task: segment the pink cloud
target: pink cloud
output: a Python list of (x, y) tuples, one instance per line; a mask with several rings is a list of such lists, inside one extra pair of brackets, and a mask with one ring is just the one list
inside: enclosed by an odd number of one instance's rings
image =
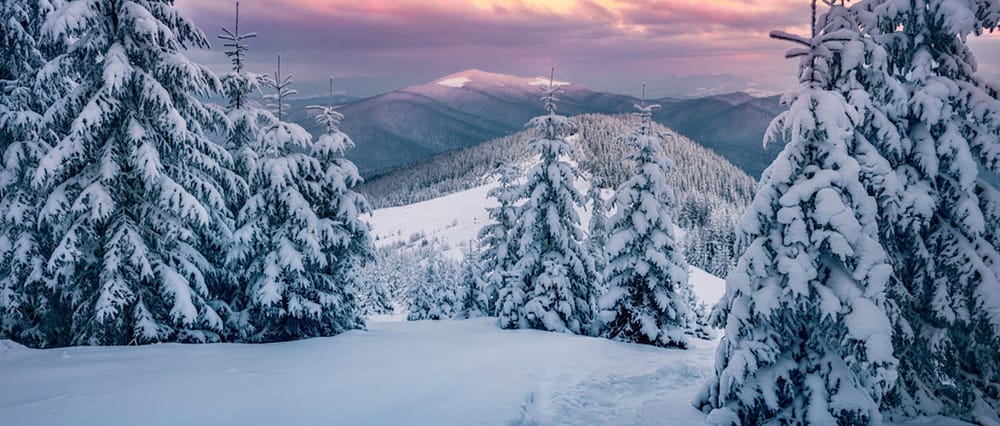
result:
[[(794, 83), (795, 62), (782, 59), (787, 46), (766, 37), (769, 30), (776, 29), (801, 33), (807, 30), (809, 3), (799, 0), (462, 0), (268, 0), (243, 0), (244, 28), (262, 33), (252, 52), (261, 68), (269, 65), (275, 53), (281, 51), (300, 80), (319, 79), (329, 74), (414, 82), (473, 67), (525, 75), (556, 65), (571, 79), (579, 81), (635, 78), (653, 82), (657, 76), (733, 73), (771, 81), (778, 85)], [(176, 4), (212, 34), (232, 21), (232, 2), (180, 0)], [(985, 69), (995, 69), (1000, 60), (994, 53), (997, 38), (977, 42)], [(215, 55), (221, 67), (227, 62), (221, 55)]]

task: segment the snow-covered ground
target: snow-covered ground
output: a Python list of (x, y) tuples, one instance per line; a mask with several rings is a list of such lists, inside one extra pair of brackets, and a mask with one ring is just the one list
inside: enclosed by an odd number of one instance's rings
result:
[(701, 424), (703, 416), (687, 402), (709, 374), (713, 344), (700, 341), (692, 351), (669, 350), (592, 338), (536, 331), (504, 331), (496, 327), (494, 318), (459, 321), (375, 322), (365, 331), (354, 331), (335, 337), (266, 345), (190, 345), (168, 344), (139, 347), (82, 347), (50, 350), (8, 349), (0, 354), (0, 425), (249, 425), (446, 425), (573, 424), (614, 425)]
[[(353, 331), (334, 337), (261, 345), (220, 344), (200, 345), (165, 344), (135, 347), (80, 347), (32, 351), (0, 340), (0, 426), (64, 425), (93, 426), (138, 425), (608, 425), (701, 425), (705, 417), (689, 403), (711, 373), (715, 342), (695, 340), (691, 350), (662, 349), (595, 338), (528, 330), (500, 330), (493, 318), (456, 321), (370, 322), (367, 331)], [(926, 419), (913, 425), (961, 425), (945, 419)]]
[(376, 245), (381, 246), (410, 242), (414, 240), (413, 236), (419, 234), (431, 240), (446, 244), (445, 253), (456, 260), (462, 258), (462, 245), (476, 238), (480, 229), (489, 219), (486, 208), (495, 204), (487, 198), (488, 191), (497, 185), (490, 184), (422, 202), (404, 206), (375, 210), (370, 221)]

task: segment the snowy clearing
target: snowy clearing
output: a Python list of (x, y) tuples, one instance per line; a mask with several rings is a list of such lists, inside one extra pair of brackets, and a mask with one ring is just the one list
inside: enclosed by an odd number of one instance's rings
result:
[(131, 425), (138, 419), (149, 425), (214, 424), (376, 425), (381, 424), (442, 425), (572, 424), (701, 424), (703, 416), (688, 403), (692, 395), (708, 376), (713, 357), (712, 342), (699, 342), (693, 351), (669, 350), (592, 338), (536, 331), (504, 331), (496, 327), (494, 318), (461, 321), (373, 322), (367, 332), (357, 331), (335, 337), (266, 345), (213, 344), (209, 345), (164, 344), (141, 347), (82, 347), (48, 350), (10, 349), (0, 354), (0, 425), (59, 425), (71, 418), (76, 425)]
[[(693, 350), (662, 349), (595, 338), (537, 331), (509, 331), (496, 328), (495, 317), (460, 321), (371, 322), (368, 331), (354, 331), (335, 337), (262, 345), (219, 344), (197, 345), (165, 344), (135, 347), (80, 347), (38, 350), (0, 343), (0, 425), (183, 425), (187, 424), (238, 425), (253, 424), (294, 425), (701, 425), (705, 417), (688, 403), (712, 372), (715, 342), (695, 340)], [(962, 424), (929, 418), (912, 424)]]

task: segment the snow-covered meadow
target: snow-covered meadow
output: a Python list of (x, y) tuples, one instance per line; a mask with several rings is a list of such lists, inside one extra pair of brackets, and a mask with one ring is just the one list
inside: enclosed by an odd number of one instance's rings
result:
[(248, 425), (502, 425), (513, 424), (700, 425), (704, 416), (690, 405), (691, 396), (707, 378), (713, 357), (713, 343), (701, 342), (687, 352), (549, 332), (500, 330), (492, 317), (459, 321), (371, 322), (367, 331), (352, 331), (335, 337), (262, 345), (219, 344), (205, 345), (162, 344), (138, 347), (79, 347), (49, 350), (10, 348), (0, 351), (0, 424), (7, 425)]

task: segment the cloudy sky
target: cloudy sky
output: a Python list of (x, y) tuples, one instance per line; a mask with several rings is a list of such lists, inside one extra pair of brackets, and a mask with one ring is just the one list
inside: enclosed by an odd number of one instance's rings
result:
[[(538, 76), (554, 65), (560, 78), (604, 90), (630, 93), (639, 81), (647, 81), (653, 91), (665, 95), (678, 91), (678, 86), (707, 85), (705, 75), (728, 75), (712, 79), (769, 91), (794, 83), (795, 62), (782, 58), (787, 45), (767, 38), (768, 31), (775, 29), (803, 33), (808, 30), (809, 2), (805, 0), (273, 0), (241, 0), (241, 31), (259, 32), (259, 38), (252, 41), (251, 66), (257, 72), (273, 71), (276, 54), (282, 53), (283, 68), (293, 73), (302, 92), (317, 92), (328, 75), (336, 76), (342, 89), (350, 95), (365, 96), (431, 80), (461, 70), (473, 68), (525, 76)], [(177, 6), (210, 36), (216, 49), (222, 44), (215, 36), (223, 26), (232, 29), (235, 0), (177, 0)], [(983, 74), (1000, 75), (1000, 37), (992, 36), (974, 42)], [(192, 55), (221, 71), (229, 64), (220, 51), (197, 52)]]

